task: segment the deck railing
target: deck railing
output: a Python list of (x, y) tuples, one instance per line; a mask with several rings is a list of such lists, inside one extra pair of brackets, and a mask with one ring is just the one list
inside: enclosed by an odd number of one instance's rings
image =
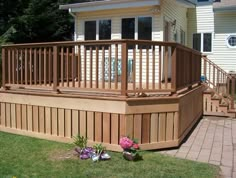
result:
[(226, 72), (221, 68), (213, 62), (206, 57), (208, 56), (203, 56), (202, 59), (203, 59), (202, 66), (203, 69), (202, 74), (205, 78), (206, 82), (209, 86), (211, 88), (219, 95), (223, 97), (221, 98), (226, 102), (230, 104), (230, 108), (233, 109), (234, 107), (235, 89), (236, 89), (235, 84), (235, 75), (231, 75)]
[(6, 89), (17, 87), (22, 88), (47, 89), (51, 89), (57, 92), (70, 91), (77, 91), (111, 93), (116, 93), (123, 96), (134, 95), (142, 93), (158, 93), (160, 92), (175, 93), (179, 90), (200, 82), (201, 70), (201, 53), (176, 43), (166, 42), (128, 40), (127, 40), (112, 40), (108, 41), (94, 41), (62, 42), (27, 44), (6, 45), (2, 47), (2, 86)]

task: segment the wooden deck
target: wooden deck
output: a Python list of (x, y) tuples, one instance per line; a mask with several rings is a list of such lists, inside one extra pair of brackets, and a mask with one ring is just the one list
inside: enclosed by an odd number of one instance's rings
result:
[[(202, 115), (203, 111), (202, 104), (202, 92), (205, 87), (200, 84), (201, 68), (201, 53), (175, 43), (170, 43), (147, 41), (123, 40), (111, 41), (67, 42), (28, 44), (2, 46), (2, 52), (3, 86), (0, 92), (0, 131), (3, 131), (59, 141), (71, 141), (73, 136), (78, 134), (88, 137), (89, 144), (102, 143), (110, 150), (121, 151), (118, 140), (123, 136), (131, 136), (139, 139), (142, 149), (146, 150), (173, 147), (178, 146), (189, 131)], [(133, 46), (132, 50), (127, 46)]]

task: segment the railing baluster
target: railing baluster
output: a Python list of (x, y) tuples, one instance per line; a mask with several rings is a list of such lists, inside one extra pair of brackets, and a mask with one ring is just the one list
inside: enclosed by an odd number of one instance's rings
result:
[(139, 53), (139, 89), (142, 90), (142, 46), (140, 46)]
[(153, 45), (152, 48), (152, 88), (154, 91), (156, 87), (155, 86), (155, 79), (156, 68), (155, 64), (156, 66), (155, 61), (155, 45)]
[(165, 54), (164, 61), (164, 77), (165, 89), (169, 88), (168, 87), (168, 61), (169, 63), (168, 56), (168, 46), (165, 46), (165, 51), (164, 56)]
[(33, 68), (32, 61), (32, 48), (30, 48), (30, 67), (29, 65), (30, 69), (30, 85), (32, 85), (32, 66)]
[(49, 68), (48, 72), (49, 78), (49, 86), (53, 85), (52, 84), (52, 61), (53, 63), (52, 59), (53, 61), (52, 56), (52, 48), (49, 48), (49, 59), (48, 57), (49, 63)]
[(161, 80), (162, 70), (162, 47), (163, 46), (159, 45), (159, 79), (158, 83), (159, 85), (159, 90), (163, 89), (162, 88), (162, 83), (161, 85), (162, 81), (161, 83), (162, 78)]
[(8, 68), (8, 76), (7, 74), (8, 78), (8, 83), (11, 84), (11, 68), (10, 70), (11, 66), (11, 59), (12, 61), (11, 52), (9, 48), (8, 50), (8, 60), (7, 64)]
[(115, 70), (115, 76), (114, 74), (115, 78), (115, 89), (118, 89), (118, 46), (119, 45), (115, 44), (115, 64), (114, 69), (115, 67), (114, 72)]
[(86, 82), (87, 79), (87, 75), (86, 77), (87, 73), (87, 56), (86, 58), (87, 54), (86, 55), (87, 51), (86, 48), (87, 48), (85, 45), (84, 50), (84, 88), (86, 88), (87, 84), (87, 80)]
[(11, 50), (12, 60), (12, 83), (15, 84), (15, 78), (16, 72), (15, 59), (15, 49), (13, 49)]
[(37, 85), (37, 50), (35, 47), (34, 52), (34, 84)]
[(69, 47), (66, 47), (66, 79), (67, 85), (65, 86), (69, 87)]
[(23, 49), (21, 49), (20, 54), (21, 58), (20, 63), (21, 67), (20, 65), (21, 75), (21, 84), (23, 84), (23, 68), (24, 70), (23, 63), (23, 59), (24, 61), (23, 56)]
[(133, 60), (132, 64), (133, 66), (132, 65), (133, 69), (132, 67), (133, 74), (132, 78), (133, 82), (133, 90), (136, 90), (136, 60), (137, 62), (136, 57), (136, 45), (134, 45), (133, 50)]
[(111, 89), (111, 81), (112, 75), (111, 77), (112, 74), (112, 70), (111, 72), (112, 67), (111, 69), (112, 62), (111, 55), (111, 46), (109, 46), (108, 49), (108, 88)]
[(46, 87), (47, 83), (47, 49), (45, 46), (44, 51), (44, 68), (43, 66), (44, 70), (44, 84)]
[(89, 83), (90, 84), (89, 88), (93, 88), (92, 84), (93, 80), (92, 82), (93, 78), (93, 68), (92, 70), (93, 64), (93, 53), (92, 46), (90, 46), (90, 73), (89, 71), (90, 75), (89, 73), (90, 78)]
[(2, 85), (3, 89), (6, 89), (6, 85), (5, 87), (6, 81), (6, 50), (3, 46), (2, 51)]
[(105, 53), (104, 46), (102, 46), (102, 89), (105, 89)]
[(53, 91), (56, 92), (57, 92), (58, 82), (58, 46), (53, 46)]
[(61, 69), (61, 84), (63, 88), (64, 86), (64, 47), (62, 46), (60, 51), (61, 55), (60, 55)]
[(75, 49), (73, 46), (72, 51), (71, 64), (72, 62), (71, 66), (72, 78), (72, 87), (75, 87)]
[(81, 67), (81, 47), (82, 46), (78, 45), (78, 87), (81, 87), (81, 70), (82, 72)]
[(147, 46), (146, 53), (146, 89), (149, 89), (149, 46)]
[(99, 53), (97, 45), (96, 47), (96, 74), (95, 78), (96, 76), (96, 81), (95, 88), (99, 88), (99, 82), (98, 84), (99, 80), (98, 82), (99, 78)]
[(176, 83), (177, 73), (178, 70), (177, 67), (177, 63), (179, 60), (178, 58), (177, 60), (177, 55), (176, 55), (178, 48), (174, 47), (172, 47), (171, 50), (171, 55), (172, 53), (171, 58), (172, 62), (172, 66), (171, 71), (172, 69), (171, 84), (172, 91), (173, 89), (175, 93), (177, 89)]
[(122, 43), (122, 72), (121, 76), (122, 74), (121, 79), (121, 94), (123, 97), (127, 97), (127, 73), (128, 57), (128, 44), (126, 43)]
[(39, 48), (39, 85), (42, 85), (42, 48)]
[[(16, 50), (16, 61), (17, 63), (16, 66), (17, 64), (16, 68), (17, 82), (15, 83), (19, 84), (19, 52), (20, 51)], [(10, 83), (10, 82), (9, 81), (9, 83)]]

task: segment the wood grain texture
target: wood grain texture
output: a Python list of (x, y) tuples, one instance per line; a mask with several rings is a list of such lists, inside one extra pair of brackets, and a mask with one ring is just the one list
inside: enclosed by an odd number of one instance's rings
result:
[(33, 106), (33, 131), (35, 132), (39, 132), (39, 113), (38, 106)]
[(102, 142), (102, 113), (98, 112), (95, 112), (95, 141), (98, 142)]
[(150, 141), (150, 123), (151, 115), (149, 114), (143, 114), (142, 123), (142, 144), (147, 143), (151, 142)]
[(158, 138), (159, 142), (165, 141), (166, 137), (166, 113), (160, 113), (159, 116), (159, 127), (158, 131), (159, 129), (159, 135), (158, 133), (159, 137)]
[(59, 136), (64, 137), (65, 135), (65, 110), (63, 109), (58, 109), (58, 126)]
[(142, 115), (140, 114), (135, 114), (134, 117), (134, 138), (138, 139), (139, 143), (143, 142), (142, 141)]
[(79, 133), (79, 111), (77, 110), (72, 110), (72, 136), (77, 136)]
[(39, 132), (41, 133), (45, 133), (45, 108), (41, 106), (40, 108), (39, 106)]
[(72, 130), (71, 125), (72, 127), (71, 123), (72, 125), (72, 115), (71, 110), (66, 109), (65, 112), (65, 137), (71, 138), (72, 134)]
[(21, 129), (22, 127), (22, 116), (21, 112), (22, 114), (21, 106), (22, 105), (18, 104), (16, 106), (16, 119), (17, 123), (16, 126), (17, 124), (17, 129)]
[(27, 106), (26, 105), (22, 105), (22, 128), (23, 130), (27, 130)]
[(151, 143), (159, 142), (158, 141), (158, 123), (159, 125), (158, 120), (159, 122), (158, 118), (158, 114), (157, 113), (153, 113), (152, 115), (151, 113), (151, 129), (150, 134), (151, 132), (150, 139)]
[(106, 143), (110, 143), (111, 133), (111, 126), (110, 113), (103, 113), (103, 128), (102, 126), (103, 134), (103, 142)]
[(52, 134), (52, 130), (51, 127), (52, 129), (51, 120), (52, 116), (51, 109), (50, 107), (45, 107), (45, 120), (46, 134), (50, 134), (48, 135)]
[(56, 108), (52, 108), (52, 134), (54, 135), (58, 135), (59, 134), (58, 131), (58, 109)]
[(11, 127), (11, 116), (10, 107), (10, 103), (6, 103), (6, 127)]
[(119, 115), (117, 114), (111, 114), (111, 144), (119, 144)]
[(88, 137), (87, 136), (87, 132), (86, 131), (87, 125), (86, 121), (87, 117), (87, 115), (86, 111), (80, 111), (80, 136)]
[(27, 105), (27, 126), (29, 131), (33, 131), (33, 107), (31, 105)]
[(11, 126), (12, 128), (16, 128), (16, 108), (15, 104), (11, 104)]
[(95, 127), (94, 123), (95, 125), (94, 120), (94, 116), (95, 118), (94, 112), (87, 112), (87, 134), (88, 140), (94, 141), (94, 125)]
[(174, 114), (172, 113), (167, 113), (166, 124), (166, 141), (168, 141), (173, 140), (174, 130)]

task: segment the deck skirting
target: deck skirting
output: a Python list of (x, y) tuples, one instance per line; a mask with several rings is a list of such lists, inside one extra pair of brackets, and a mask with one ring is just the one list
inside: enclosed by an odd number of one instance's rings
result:
[(63, 97), (59, 95), (56, 97), (39, 96), (27, 94), (15, 94), (4, 92), (0, 93), (1, 102), (0, 103), (0, 131), (46, 139), (65, 142), (71, 142), (73, 137), (78, 134), (88, 137), (89, 145), (97, 143), (103, 143), (109, 150), (122, 151), (119, 145), (119, 139), (123, 136), (128, 136), (136, 138), (139, 140), (141, 148), (145, 150), (174, 147), (178, 146), (183, 139), (189, 132), (193, 126), (201, 117), (203, 112), (202, 101), (202, 96), (203, 86), (199, 86), (182, 95), (175, 97), (171, 97), (164, 99), (159, 98), (130, 100), (116, 101), (118, 100), (87, 99)]

